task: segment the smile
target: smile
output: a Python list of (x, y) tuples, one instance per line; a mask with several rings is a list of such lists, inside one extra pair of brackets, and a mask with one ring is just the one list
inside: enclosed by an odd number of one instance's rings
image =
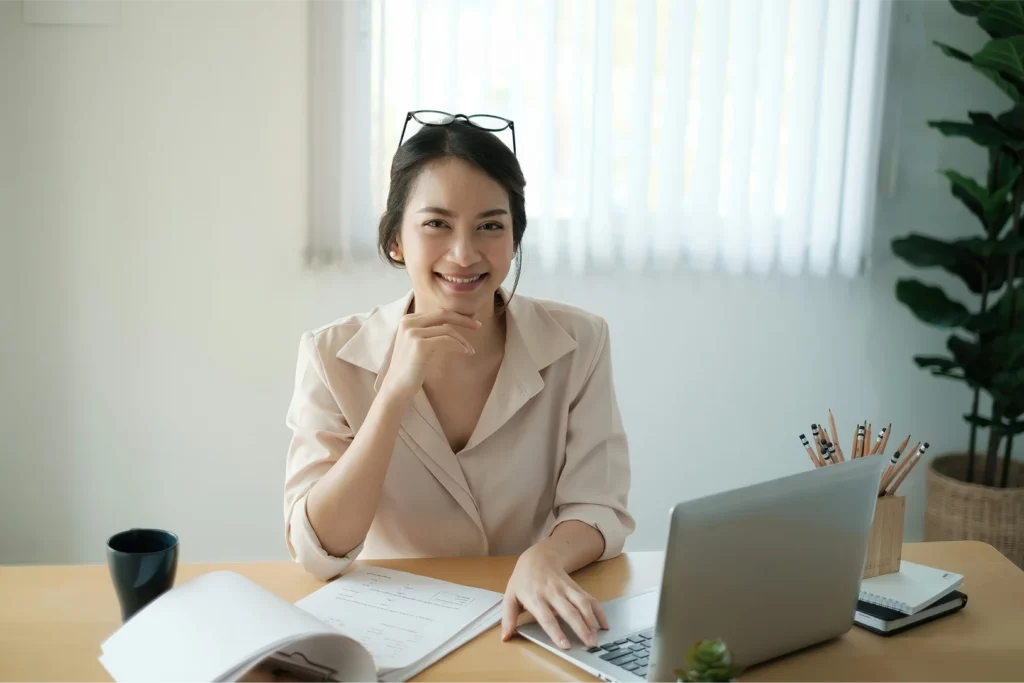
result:
[(482, 274), (469, 278), (460, 278), (449, 276), (444, 274), (438, 273), (441, 278), (449, 282), (457, 284), (467, 284), (479, 281), (486, 275)]

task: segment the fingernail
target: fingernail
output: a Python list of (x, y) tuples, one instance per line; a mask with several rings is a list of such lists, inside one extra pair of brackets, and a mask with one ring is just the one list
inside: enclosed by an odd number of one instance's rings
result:
[(474, 321), (478, 327), (482, 325), (482, 321), (475, 319)]
[(561, 648), (565, 649), (569, 649), (570, 644), (568, 640), (564, 638), (560, 641)]

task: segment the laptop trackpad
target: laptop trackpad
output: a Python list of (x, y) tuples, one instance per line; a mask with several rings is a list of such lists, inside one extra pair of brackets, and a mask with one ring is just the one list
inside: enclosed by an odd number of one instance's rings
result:
[(611, 631), (618, 634), (623, 633), (630, 633), (654, 627), (657, 614), (659, 592), (656, 588), (645, 592), (602, 603)]

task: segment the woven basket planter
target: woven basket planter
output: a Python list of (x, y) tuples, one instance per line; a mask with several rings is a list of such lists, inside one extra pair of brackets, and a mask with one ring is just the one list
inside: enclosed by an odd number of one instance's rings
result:
[[(924, 541), (977, 540), (990, 544), (1019, 567), (1024, 568), (1024, 467), (1018, 462), (1011, 462), (1007, 488), (991, 487), (962, 481), (967, 465), (967, 455), (956, 454), (937, 457), (931, 461), (926, 477), (926, 505), (924, 531)], [(982, 479), (984, 457), (976, 455), (974, 480)], [(1002, 460), (996, 475), (1001, 476)]]

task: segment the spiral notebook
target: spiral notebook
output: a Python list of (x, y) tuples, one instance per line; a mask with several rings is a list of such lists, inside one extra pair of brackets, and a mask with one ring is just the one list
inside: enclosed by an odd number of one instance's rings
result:
[(859, 599), (865, 602), (896, 610), (905, 614), (912, 615), (934, 603), (938, 600), (961, 587), (963, 575), (907, 561), (901, 561), (899, 572), (873, 577), (862, 581)]

